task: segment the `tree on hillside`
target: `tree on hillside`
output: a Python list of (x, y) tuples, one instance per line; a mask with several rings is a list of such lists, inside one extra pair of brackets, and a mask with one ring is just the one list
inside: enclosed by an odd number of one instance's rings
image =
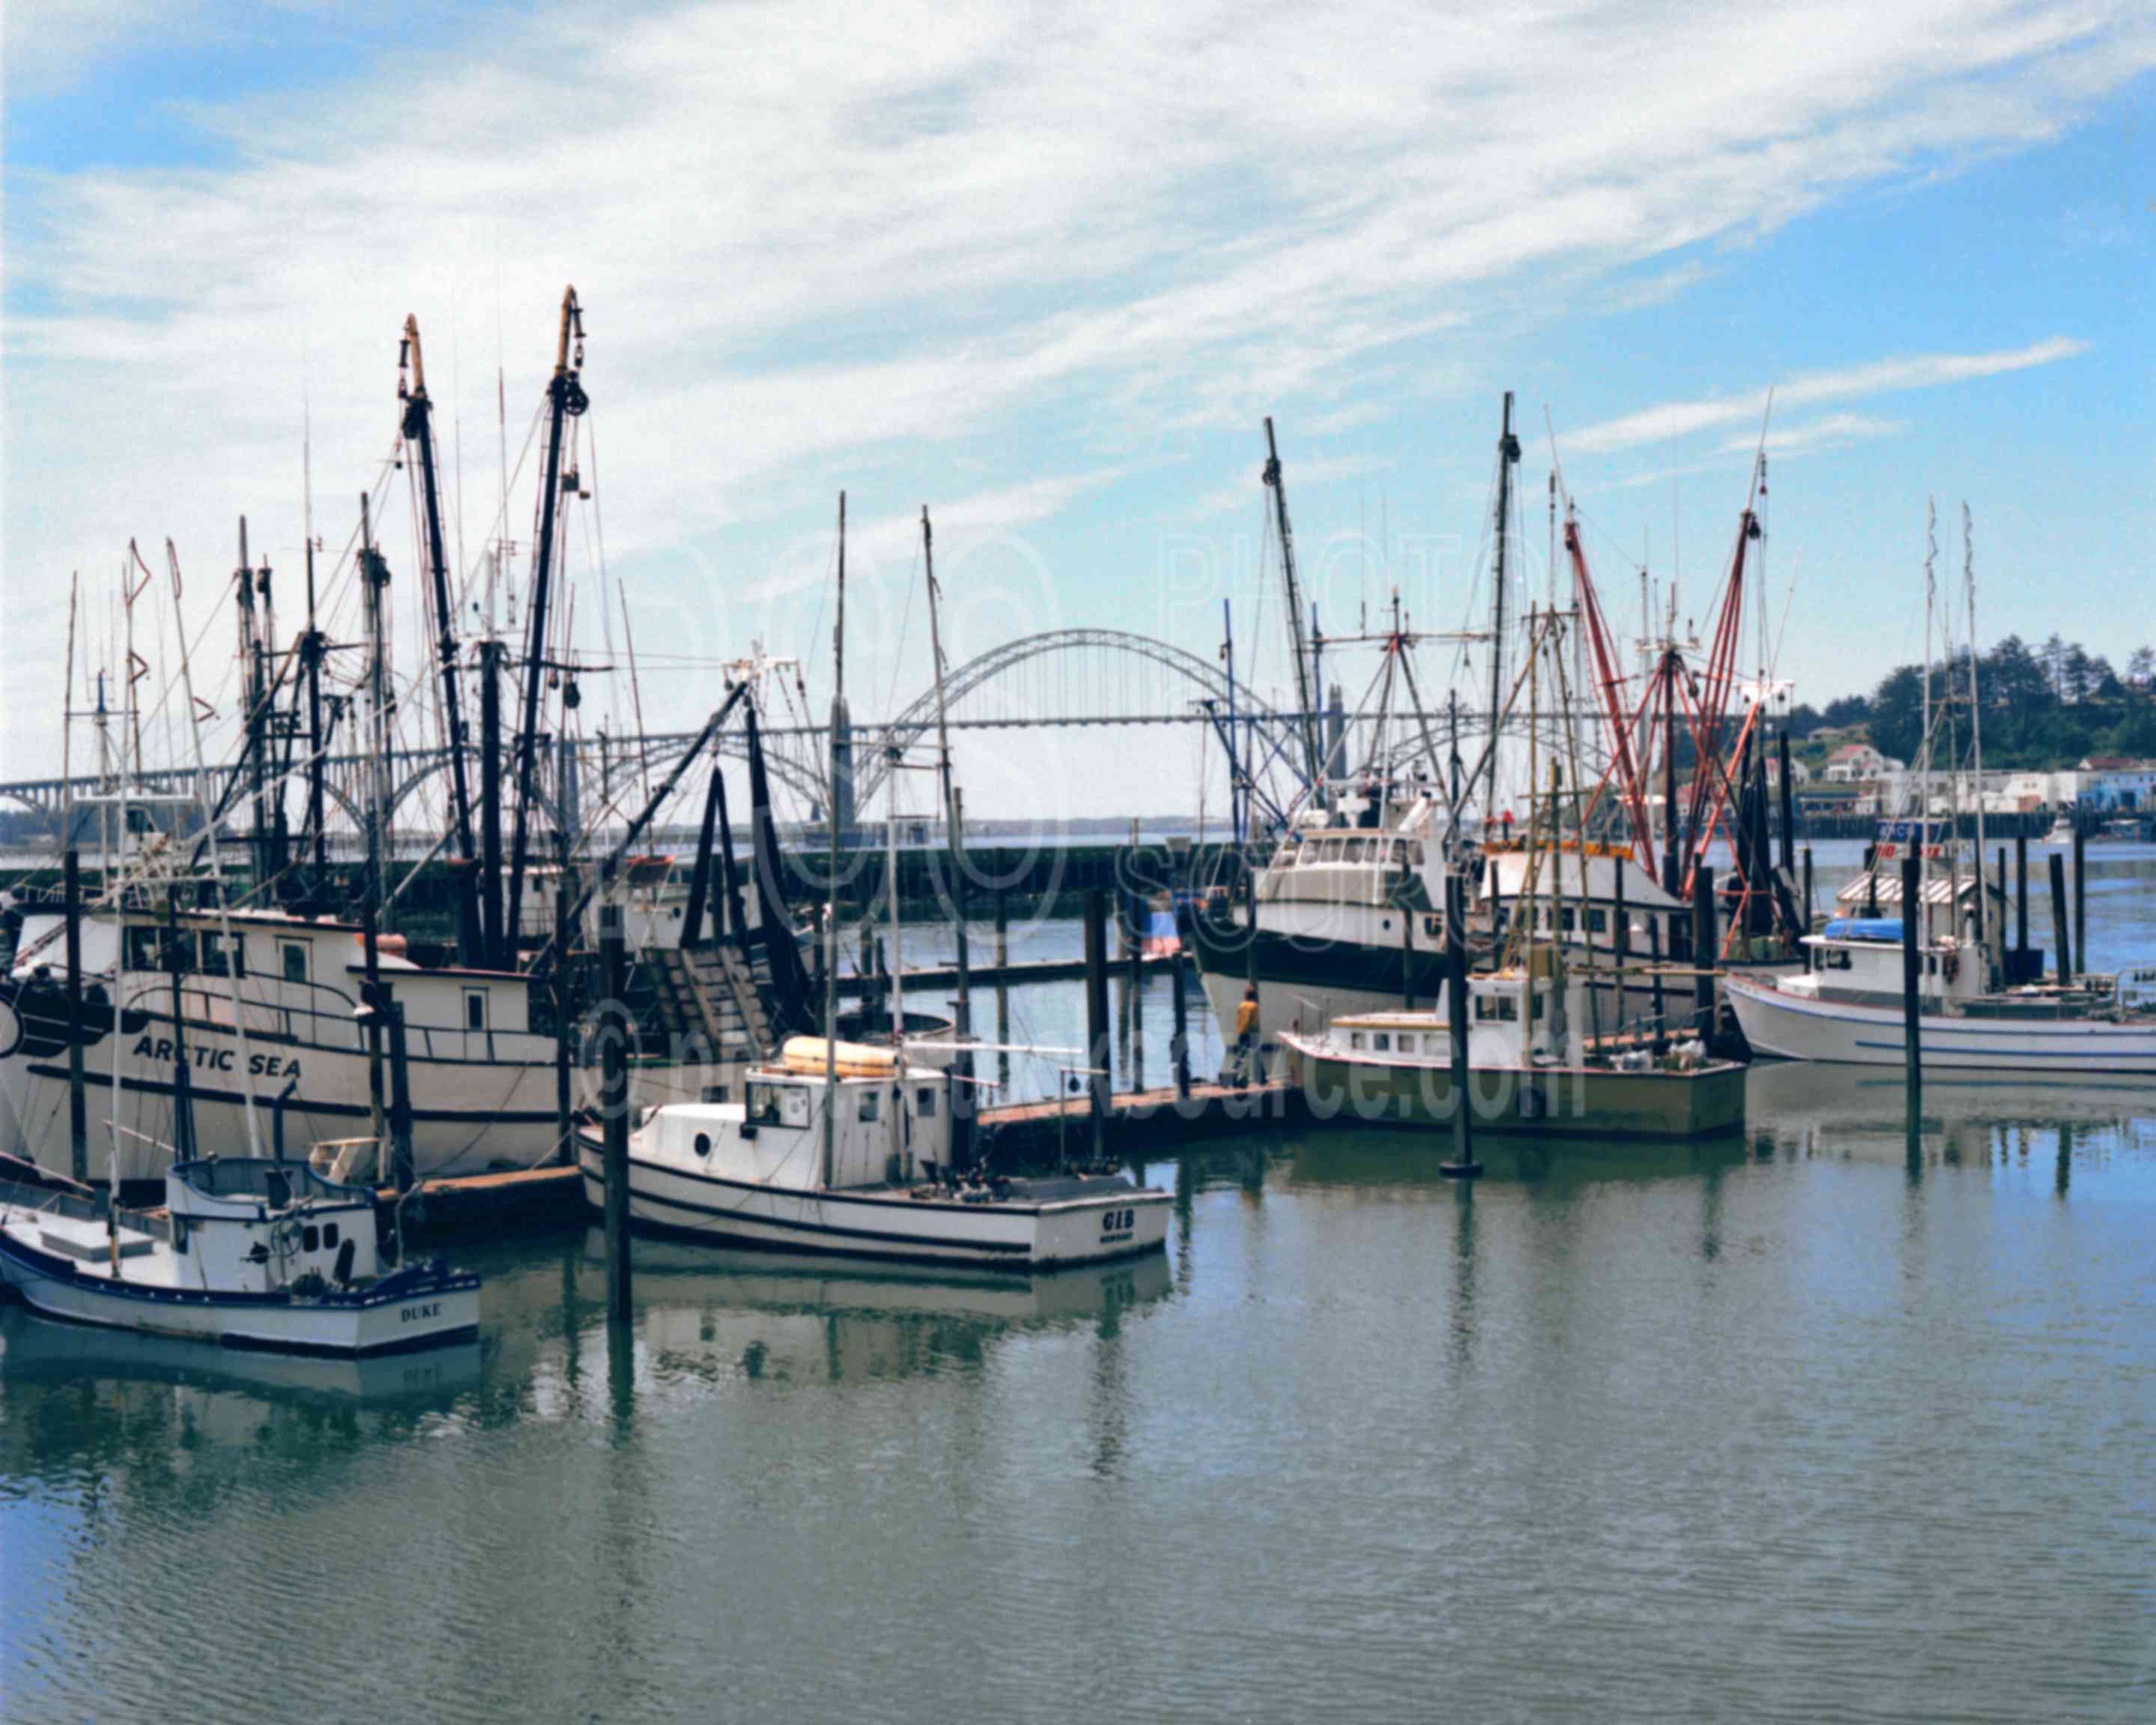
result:
[(1919, 667), (1906, 665), (1896, 669), (1880, 684), (1871, 701), (1868, 732), (1872, 746), (1887, 757), (1907, 762), (1912, 760), (1922, 742), (1923, 723), (1923, 675)]
[(2098, 677), (2096, 665), (2078, 642), (2067, 646), (2063, 657), (2059, 685), (2062, 699), (2071, 704), (2079, 704), (2088, 700), (2093, 693)]
[(2128, 677), (2134, 683), (2145, 685), (2156, 677), (2156, 652), (2145, 645), (2135, 649), (2127, 661)]
[(1860, 694), (1838, 697), (1829, 702), (1821, 715), (1822, 727), (1840, 727), (1863, 722), (1871, 714), (1868, 698)]
[(2061, 636), (2054, 633), (2045, 644), (2039, 655), (2053, 695), (2065, 699), (2066, 648)]

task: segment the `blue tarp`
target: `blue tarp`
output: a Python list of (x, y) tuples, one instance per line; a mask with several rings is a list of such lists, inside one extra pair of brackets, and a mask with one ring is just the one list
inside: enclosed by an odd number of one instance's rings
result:
[(1903, 938), (1902, 920), (1899, 917), (1859, 918), (1837, 918), (1829, 920), (1823, 932), (1825, 937), (1899, 944)]

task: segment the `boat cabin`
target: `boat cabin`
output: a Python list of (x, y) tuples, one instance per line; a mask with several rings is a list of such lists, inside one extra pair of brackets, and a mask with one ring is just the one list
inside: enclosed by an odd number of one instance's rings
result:
[[(1551, 1063), (1578, 1065), (1585, 1060), (1589, 1014), (1586, 983), (1561, 976), (1554, 967), (1537, 963), (1531, 969), (1514, 968), (1469, 978), (1470, 1020), (1467, 1052), (1470, 1068), (1485, 1070)], [(1326, 1034), (1336, 1051), (1350, 1057), (1407, 1065), (1450, 1066), (1450, 1040), (1449, 1014), (1442, 1010), (1379, 1012), (1348, 1015), (1334, 1019)]]
[(380, 1275), (374, 1194), (365, 1187), (335, 1183), (302, 1162), (228, 1157), (177, 1163), (166, 1173), (166, 1195), (172, 1246), (182, 1286), (198, 1277), (202, 1286), (224, 1293), (276, 1293), (315, 1276), (325, 1289), (347, 1286)]
[[(636, 1133), (636, 1158), (727, 1181), (808, 1191), (910, 1184), (948, 1170), (951, 1143), (949, 1077), (939, 1070), (899, 1063), (891, 1050), (851, 1044), (839, 1044), (835, 1080), (827, 1083), (822, 1038), (789, 1038), (780, 1061), (747, 1069), (742, 1101), (678, 1104), (654, 1112)], [(823, 1168), (826, 1099), (834, 1111), (831, 1168)]]

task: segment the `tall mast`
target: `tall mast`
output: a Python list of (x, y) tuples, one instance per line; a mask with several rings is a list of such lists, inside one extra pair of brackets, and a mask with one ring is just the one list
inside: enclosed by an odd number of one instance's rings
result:
[(267, 814), (261, 655), (256, 628), (254, 572), (249, 563), (246, 520), (243, 515), (239, 521), (239, 562), (234, 575), (243, 698), (245, 703), (245, 751), (251, 807), (250, 847), (254, 889), (262, 892), (271, 872)]
[(485, 637), (480, 644), (481, 807), (480, 886), (483, 942), (488, 963), (500, 963), (502, 951), (503, 865), (501, 819), (501, 672), (505, 649), (496, 629), (494, 602), (501, 555), (498, 546), (489, 552)]
[(1904, 917), (1915, 915), (1919, 946), (1924, 944), (1928, 932), (1927, 910), (1929, 867), (1928, 823), (1930, 815), (1933, 720), (1931, 687), (1931, 654), (1934, 619), (1936, 535), (1935, 531), (1936, 506), (1928, 499), (1927, 552), (1925, 560), (1926, 633), (1922, 655), (1922, 721), (1921, 759), (1917, 781), (1918, 809), (1917, 828), (1919, 867), (1919, 890), (1917, 906), (1902, 906)]
[(579, 379), (584, 350), (580, 306), (572, 285), (565, 290), (561, 308), (556, 368), (548, 387), (550, 410), (547, 448), (538, 502), (537, 540), (527, 624), (525, 678), (517, 760), (513, 833), (501, 947), (493, 960), (499, 968), (513, 969), (523, 875), (528, 856), (530, 804), (534, 798), (539, 702), (545, 667), (548, 598), (561, 489), (562, 448), (567, 418), (583, 414), (589, 404)]
[[(1496, 739), (1498, 717), (1504, 695), (1507, 626), (1507, 554), (1510, 527), (1512, 468), (1520, 459), (1521, 447), (1511, 428), (1514, 393), (1504, 392), (1498, 452), (1499, 466), (1493, 572), (1489, 716), (1490, 736), (1484, 826), (1486, 834), (1496, 814), (1497, 760)], [(1531, 798), (1536, 788), (1531, 783), (1529, 788)]]
[(385, 780), (389, 741), (386, 664), (385, 591), (390, 578), (388, 564), (372, 544), (369, 497), (362, 492), (359, 570), (365, 600), (366, 624), (368, 635), (370, 713), (367, 809), (367, 896), (372, 914), (380, 913), (384, 851), (387, 845)]
[(1964, 547), (1964, 585), (1969, 629), (1967, 653), (1974, 777), (1977, 848), (1974, 875), (1977, 911), (1976, 932), (1982, 962), (1989, 966), (1988, 911), (1984, 864), (1987, 841), (1984, 819), (1976, 626), (1976, 592), (1974, 575), (1972, 523), (1969, 506), (1964, 500), (1962, 507)]
[(1308, 651), (1303, 624), (1303, 610), (1296, 565), (1282, 473), (1271, 416), (1266, 416), (1264, 422), (1269, 457), (1263, 472), (1263, 482), (1273, 493), (1277, 530), (1281, 542), (1298, 708), (1298, 721), (1302, 734), (1312, 797), (1316, 806), (1326, 807), (1327, 800), (1322, 779), (1322, 758), (1311, 683)]
[(956, 1034), (962, 1042), (971, 1036), (970, 985), (959, 796), (955, 786), (948, 731), (946, 693), (946, 663), (940, 643), (939, 590), (933, 571), (932, 531), (927, 507), (924, 504), (921, 513), (924, 559), (936, 699), (941, 788), (944, 809), (958, 988), (956, 1016)]
[(321, 679), (321, 667), (326, 644), (318, 627), (316, 569), (316, 545), (311, 520), (311, 447), (305, 456), (307, 470), (305, 494), (305, 570), (307, 624), (300, 655), (306, 672), (309, 737), (307, 822), (313, 849), (312, 893), (318, 898), (326, 893), (327, 875), (326, 837), (325, 828), (325, 772)]
[(838, 1093), (836, 1081), (836, 1033), (838, 1010), (837, 942), (839, 861), (841, 818), (839, 804), (839, 739), (844, 706), (845, 542), (845, 493), (838, 495), (837, 613), (834, 632), (834, 677), (829, 754), (830, 787), (828, 800), (827, 898), (823, 950), (824, 990), (823, 1031), (826, 1051), (823, 1137), (823, 1179), (827, 1188), (834, 1178), (834, 1131)]
[(454, 871), (458, 896), (459, 955), (467, 965), (481, 963), (480, 919), (473, 865), (476, 859), (465, 759), (467, 738), (459, 691), (459, 655), (441, 517), (436, 457), (431, 430), (431, 403), (424, 380), (423, 351), (416, 315), (407, 315), (401, 362), (409, 362), (409, 389), (400, 375), (399, 394), (404, 403), (402, 434), (417, 449), (436, 627), (439, 675), (449, 763), (457, 860), (461, 865)]

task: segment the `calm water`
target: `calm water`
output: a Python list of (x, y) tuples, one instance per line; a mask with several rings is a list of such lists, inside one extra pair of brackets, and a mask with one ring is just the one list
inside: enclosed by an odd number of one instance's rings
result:
[[(574, 1235), (473, 1257), (489, 1276), (484, 1338), (460, 1353), (358, 1371), (163, 1352), (0, 1313), (0, 1676), (7, 1717), (998, 1719), (1608, 1717), (2148, 1718), (2156, 1698), (2156, 1091), (1933, 1083), (1913, 1147), (1892, 1077), (1780, 1066), (1750, 1076), (1750, 1136), (1711, 1149), (1483, 1146), (1491, 1176), (1470, 1192), (1440, 1181), (1428, 1138), (1350, 1131), (1238, 1144), (1147, 1170), (1179, 1199), (1166, 1260), (1034, 1284), (902, 1278), (639, 1242), (638, 1313), (625, 1334), (605, 1324), (596, 1239)], [(2099, 963), (2140, 955), (2128, 922), (2143, 858), (2092, 882), (2090, 932)]]

